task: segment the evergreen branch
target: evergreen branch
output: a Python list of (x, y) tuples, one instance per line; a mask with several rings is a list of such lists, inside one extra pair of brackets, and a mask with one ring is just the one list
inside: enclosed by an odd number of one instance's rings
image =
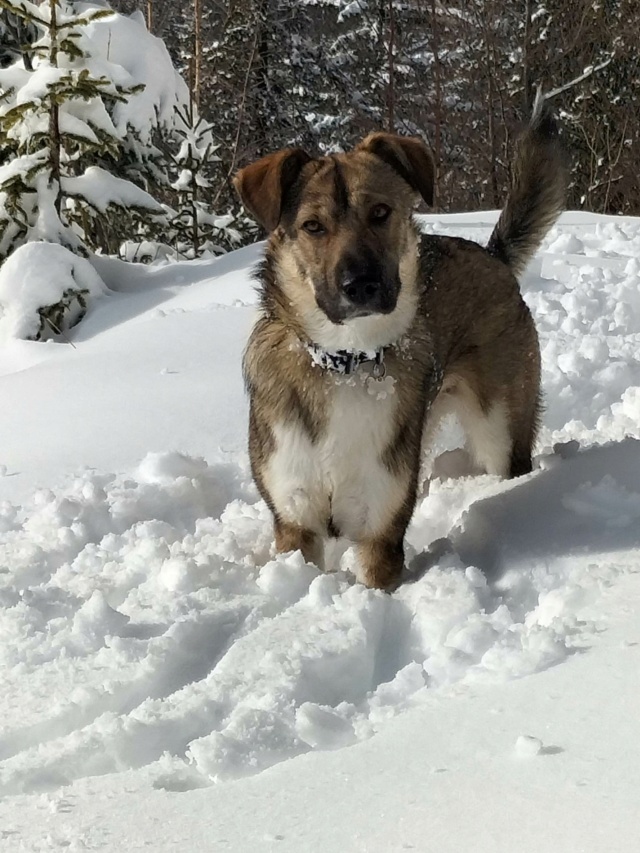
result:
[(21, 19), (40, 27), (46, 30), (49, 26), (49, 22), (39, 17), (37, 13), (29, 11), (24, 7), (11, 0), (0, 0), (0, 9), (3, 9), (15, 15)]
[(85, 27), (95, 21), (115, 16), (114, 10), (109, 9), (105, 9), (103, 10), (98, 10), (87, 15), (74, 18), (62, 23), (58, 25), (58, 30), (80, 27)]

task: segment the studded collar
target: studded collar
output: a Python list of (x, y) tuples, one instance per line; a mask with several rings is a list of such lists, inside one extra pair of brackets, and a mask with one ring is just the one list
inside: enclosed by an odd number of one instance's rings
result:
[(386, 371), (384, 361), (384, 348), (368, 351), (339, 349), (334, 351), (329, 351), (314, 343), (306, 343), (305, 347), (309, 353), (314, 364), (325, 370), (347, 376), (352, 375), (361, 365), (367, 365), (370, 369), (371, 374), (376, 378), (383, 378)]

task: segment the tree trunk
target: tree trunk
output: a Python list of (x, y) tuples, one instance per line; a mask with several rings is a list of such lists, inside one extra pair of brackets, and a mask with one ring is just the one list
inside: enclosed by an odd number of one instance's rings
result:
[(387, 97), (388, 127), (389, 132), (394, 132), (395, 126), (395, 75), (394, 62), (395, 40), (396, 33), (393, 0), (388, 0), (389, 30), (387, 58), (387, 71), (388, 75), (387, 92)]
[(500, 207), (500, 195), (498, 185), (498, 150), (496, 134), (494, 110), (495, 90), (495, 72), (493, 52), (494, 47), (493, 42), (494, 36), (489, 24), (487, 8), (482, 9), (482, 28), (484, 44), (485, 71), (487, 79), (487, 107), (490, 160), (489, 167), (492, 203), (495, 208)]
[[(49, 114), (49, 138), (51, 173), (51, 183), (57, 185), (55, 201), (55, 208), (58, 215), (60, 215), (62, 198), (60, 161), (61, 157), (61, 139), (59, 121), (59, 107), (52, 93)], [(58, 67), (58, 35), (57, 12), (57, 0), (49, 0), (50, 14), (50, 46), (49, 59), (53, 67)]]
[(531, 22), (531, 0), (525, 0), (523, 50), (522, 54), (523, 56), (522, 79), (523, 85), (523, 117), (528, 117), (530, 113), (533, 101), (532, 96), (532, 86), (530, 62), (530, 44)]
[(436, 0), (431, 1), (431, 23), (432, 49), (434, 60), (434, 95), (435, 99), (434, 108), (434, 176), (433, 207), (437, 211), (440, 203), (439, 192), (439, 181), (441, 169), (442, 157), (442, 73), (439, 50), (439, 32), (437, 16)]
[[(254, 67), (254, 80), (251, 87), (253, 95), (249, 117), (253, 125), (257, 155), (262, 156), (270, 152), (272, 148), (269, 136), (270, 122), (269, 116), (277, 102), (273, 101), (273, 97), (270, 88), (270, 66), (273, 59), (270, 53), (270, 45), (273, 38), (273, 29), (275, 25), (269, 0), (261, 0), (256, 7), (256, 24), (258, 28), (256, 61)], [(274, 123), (278, 119), (274, 117)]]
[(201, 105), (202, 75), (202, 0), (194, 0), (194, 101), (199, 112)]

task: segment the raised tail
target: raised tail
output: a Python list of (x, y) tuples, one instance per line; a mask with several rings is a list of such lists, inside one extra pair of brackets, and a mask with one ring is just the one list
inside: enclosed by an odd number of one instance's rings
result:
[(565, 207), (568, 176), (565, 151), (559, 137), (557, 125), (543, 96), (538, 92), (529, 126), (517, 141), (512, 183), (508, 198), (486, 248), (493, 255), (503, 261), (518, 275), (523, 271), (537, 250), (546, 234)]

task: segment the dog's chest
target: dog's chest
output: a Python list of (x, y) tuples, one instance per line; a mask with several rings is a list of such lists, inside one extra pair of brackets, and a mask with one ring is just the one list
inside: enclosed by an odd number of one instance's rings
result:
[(275, 426), (276, 447), (267, 467), (266, 483), (278, 512), (284, 519), (325, 534), (329, 531), (346, 537), (359, 539), (383, 532), (404, 498), (405, 488), (384, 464), (383, 454), (393, 440), (396, 429), (398, 400), (392, 377), (381, 380), (357, 375), (348, 379), (341, 378), (332, 383), (327, 394), (327, 420), (320, 436), (314, 443), (299, 422), (280, 423)]

